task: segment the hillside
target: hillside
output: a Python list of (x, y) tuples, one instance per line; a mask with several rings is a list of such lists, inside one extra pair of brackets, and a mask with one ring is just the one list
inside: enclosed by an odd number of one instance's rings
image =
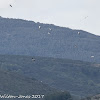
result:
[(46, 84), (47, 84), (51, 87), (58, 89), (59, 89), (62, 91), (66, 91), (66, 90), (70, 92), (75, 95), (84, 96), (94, 95), (95, 94), (100, 93), (100, 64), (87, 62), (80, 61), (76, 60), (62, 59), (49, 58), (45, 57), (46, 58), (40, 57), (22, 56), (0, 55), (0, 68), (6, 71), (15, 72), (19, 73), (27, 77), (31, 78), (35, 78), (40, 81), (41, 81)]
[(93, 62), (98, 62), (99, 64), (100, 54), (100, 37), (92, 34), (85, 31), (79, 30), (74, 30), (67, 28), (57, 26), (50, 24), (34, 23), (36, 22), (31, 21), (27, 21), (19, 19), (12, 19), (4, 18), (0, 17), (0, 54), (4, 54), (19, 55), (39, 56), (44, 57), (65, 58), (76, 60), (88, 61)]
[(88, 97), (84, 99), (81, 100), (100, 100), (100, 94), (97, 95)]
[[(53, 89), (46, 85), (45, 85), (42, 83), (38, 81), (33, 78), (31, 79), (20, 75), (20, 74), (12, 72), (2, 70), (1, 68), (0, 71), (0, 95), (1, 95), (5, 95), (3, 94), (17, 96), (21, 95), (25, 96), (30, 95), (30, 96), (35, 95), (45, 95), (45, 96), (50, 94), (53, 93), (57, 92), (57, 90)], [(20, 100), (17, 98), (15, 99), (11, 99), (14, 100)], [(0, 100), (2, 99), (1, 96), (0, 96)], [(29, 99), (32, 100), (37, 100), (35, 99)], [(24, 100), (26, 99), (21, 99)], [(5, 100), (4, 98), (3, 100)]]

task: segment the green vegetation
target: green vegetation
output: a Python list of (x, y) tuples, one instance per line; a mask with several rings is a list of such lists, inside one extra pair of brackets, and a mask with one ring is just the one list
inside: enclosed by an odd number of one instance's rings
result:
[[(45, 95), (57, 92), (58, 91), (54, 89), (49, 87), (49, 86), (42, 83), (33, 78), (33, 79), (28, 78), (21, 75), (20, 74), (6, 71), (0, 69), (0, 95), (8, 94), (9, 95), (17, 96), (21, 95), (25, 96), (30, 95)], [(19, 100), (20, 99), (13, 99), (15, 100)], [(25, 100), (26, 99), (22, 99), (20, 100)], [(32, 100), (36, 100), (34, 99), (29, 99)], [(3, 100), (5, 100), (4, 98)], [(1, 100), (1, 97), (0, 99)]]
[(45, 100), (72, 100), (72, 99), (71, 95), (67, 92), (56, 92), (56, 93), (48, 95), (45, 97)]
[[(30, 79), (32, 78), (25, 77), (19, 74), (18, 73), (5, 71), (0, 69), (0, 100), (6, 100), (6, 98), (1, 98), (1, 96), (6, 95), (18, 96), (20, 95), (25, 96), (40, 95), (44, 95), (44, 98), (38, 99), (39, 98), (32, 99), (34, 98), (30, 98), (29, 100), (72, 100), (72, 99), (71, 95), (67, 92), (61, 92), (52, 88), (51, 88), (47, 85), (44, 84), (40, 82), (35, 79)], [(11, 98), (7, 100), (20, 100), (20, 99), (17, 98), (15, 98), (17, 99)], [(23, 99), (22, 97), (21, 100), (24, 100), (28, 100), (24, 98)]]
[[(38, 80), (43, 82), (43, 83), (47, 84), (51, 87), (61, 90), (68, 91), (72, 94), (82, 96), (94, 95), (95, 94), (100, 93), (100, 69), (99, 65), (98, 67), (96, 66), (100, 64), (85, 62), (72, 60), (64, 59), (46, 58), (41, 57), (37, 57), (21, 56), (13, 56), (1, 55), (0, 58), (0, 69), (2, 69), (6, 71), (15, 72), (16, 72), (22, 75), (30, 78), (34, 78)], [(36, 61), (32, 61), (32, 58), (36, 59), (34, 60)]]
[(87, 97), (81, 100), (100, 100), (100, 94), (97, 95), (88, 97)]

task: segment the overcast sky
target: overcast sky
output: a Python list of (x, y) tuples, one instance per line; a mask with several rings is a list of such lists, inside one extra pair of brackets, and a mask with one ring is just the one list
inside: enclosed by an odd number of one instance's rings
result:
[[(29, 20), (32, 20), (36, 22), (48, 23), (57, 25), (67, 27), (74, 29), (81, 29), (92, 33), (98, 35), (100, 35), (100, 0), (0, 0), (0, 16), (12, 18), (17, 18)], [(13, 6), (12, 9), (9, 5), (11, 4)]]

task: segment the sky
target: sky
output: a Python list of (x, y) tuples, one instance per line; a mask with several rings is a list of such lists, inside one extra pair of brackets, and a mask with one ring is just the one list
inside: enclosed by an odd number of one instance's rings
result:
[[(86, 31), (100, 36), (100, 0), (0, 0), (0, 16), (8, 18), (17, 18), (21, 19), (30, 20), (37, 22), (45, 23), (54, 24), (58, 26), (69, 27), (67, 28), (76, 29), (81, 29)], [(11, 5), (12, 5), (12, 7), (8, 6)]]

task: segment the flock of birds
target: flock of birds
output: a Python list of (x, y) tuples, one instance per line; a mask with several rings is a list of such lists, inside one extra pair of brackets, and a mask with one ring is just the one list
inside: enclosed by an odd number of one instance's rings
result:
[[(34, 57), (33, 59), (32, 57), (32, 61), (35, 61)], [(52, 33), (48, 32), (48, 36), (49, 35)], [(53, 29), (49, 28), (50, 31), (53, 31), (51, 30)], [(80, 34), (80, 32), (76, 32), (78, 33), (79, 36)], [(41, 26), (39, 26), (39, 29), (41, 29)], [(77, 45), (75, 45), (75, 48), (77, 48)], [(94, 56), (91, 56), (91, 58), (94, 58)], [(12, 7), (11, 3), (10, 6), (11, 7)], [(88, 16), (85, 17), (85, 18), (86, 19)]]
[[(80, 35), (80, 32), (78, 30), (77, 34)], [(32, 57), (32, 61), (35, 61), (34, 57), (33, 59)], [(94, 56), (89, 56), (92, 58), (94, 58)], [(51, 30), (53, 29), (49, 28), (50, 31), (53, 31)], [(39, 26), (39, 29), (41, 29), (41, 26)], [(75, 45), (75, 48), (77, 48), (77, 45)], [(49, 35), (52, 33), (48, 32)]]
[[(48, 36), (49, 35), (52, 33), (48, 32)], [(53, 31), (51, 30), (53, 29), (49, 28), (50, 31)], [(41, 29), (41, 26), (39, 26), (39, 29)]]

